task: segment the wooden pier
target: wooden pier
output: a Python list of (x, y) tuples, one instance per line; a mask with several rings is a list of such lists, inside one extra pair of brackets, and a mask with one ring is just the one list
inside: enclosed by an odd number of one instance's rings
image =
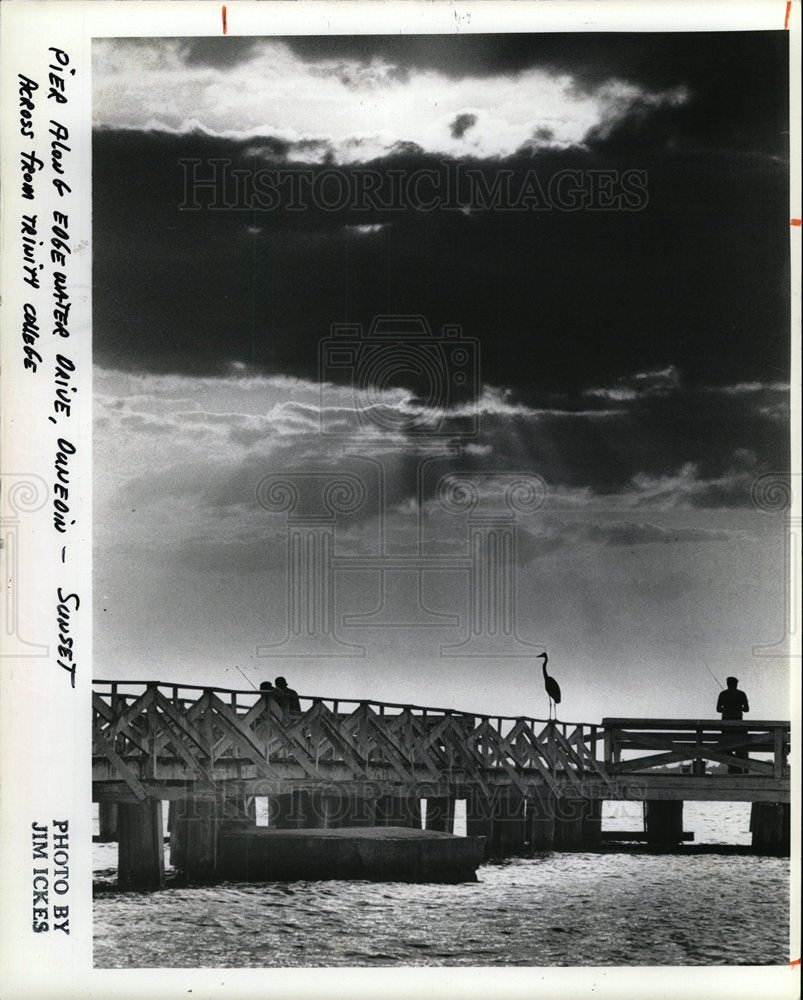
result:
[(601, 801), (632, 800), (646, 802), (644, 840), (654, 844), (678, 844), (684, 840), (682, 813), (684, 800), (751, 801), (753, 845), (757, 851), (781, 853), (789, 851), (789, 722), (606, 718), (593, 724), (482, 715), (432, 707), (302, 696), (300, 712), (288, 712), (270, 693), (137, 681), (95, 681), (93, 696), (93, 799), (101, 804), (101, 838), (119, 840), (119, 882), (133, 886), (159, 886), (163, 881), (161, 802), (170, 802), (171, 862), (190, 878), (211, 878), (218, 870), (218, 835), (255, 826), (255, 796), (269, 799), (269, 826), (280, 829), (324, 829), (373, 826), (422, 828), (421, 802), (426, 801), (426, 829), (451, 832), (456, 801), (465, 800), (467, 834), (485, 837), (488, 856), (596, 848), (601, 842)]

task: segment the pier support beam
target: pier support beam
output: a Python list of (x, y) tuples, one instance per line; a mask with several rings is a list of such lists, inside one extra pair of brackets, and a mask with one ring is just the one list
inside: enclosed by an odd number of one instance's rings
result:
[(121, 803), (118, 807), (118, 882), (121, 887), (137, 889), (156, 889), (164, 886), (164, 851), (162, 821), (162, 803), (158, 800), (148, 800), (137, 804)]
[(374, 826), (376, 821), (376, 798), (366, 792), (351, 788), (346, 788), (324, 793), (320, 796), (323, 804), (322, 813), (325, 820), (324, 824), (326, 828), (367, 827)]
[(435, 831), (452, 833), (454, 826), (454, 812), (455, 802), (454, 798), (440, 796), (436, 797), (427, 797), (426, 802), (427, 806), (426, 810), (425, 829)]
[(750, 828), (753, 849), (760, 853), (775, 854), (788, 856), (790, 852), (790, 803), (776, 803), (754, 802), (751, 808)]
[(417, 796), (401, 794), (382, 796), (376, 801), (375, 821), (377, 826), (395, 826), (416, 829), (421, 829), (421, 807), (420, 800)]
[(583, 830), (582, 834), (583, 846), (590, 848), (601, 846), (602, 841), (602, 833), (601, 829), (602, 821), (602, 799), (588, 799), (584, 801), (585, 808), (583, 816)]
[(246, 795), (239, 791), (225, 793), (221, 801), (219, 812), (220, 823), (227, 828), (236, 828), (256, 826), (256, 801), (254, 796)]
[(575, 850), (587, 847), (597, 847), (601, 842), (601, 800), (595, 799), (562, 797), (556, 800), (553, 847), (557, 850)]
[(104, 843), (117, 841), (118, 837), (117, 829), (118, 813), (118, 804), (115, 802), (99, 802), (99, 841)]
[(553, 792), (543, 785), (527, 798), (527, 818), (528, 836), (531, 853), (552, 850), (554, 845), (556, 802), (556, 798)]
[(585, 801), (581, 799), (561, 797), (556, 800), (553, 848), (557, 850), (577, 850), (583, 845), (583, 818)]
[(293, 792), (269, 796), (269, 810), (268, 823), (270, 827), (277, 829), (303, 829), (307, 824), (308, 818), (312, 819), (312, 810), (310, 805), (309, 792), (297, 790)]
[(466, 798), (466, 832), (469, 837), (482, 836), (486, 838), (485, 857), (497, 857), (529, 854), (531, 849), (531, 821), (530, 803), (514, 788), (500, 788), (495, 790), (491, 798), (487, 798), (478, 790), (472, 788)]
[(170, 862), (172, 866), (181, 870), (189, 881), (201, 881), (213, 877), (216, 870), (218, 819), (217, 802), (211, 799), (202, 799), (191, 795), (186, 798), (172, 802), (169, 819), (171, 843), (170, 852)]
[(490, 856), (492, 852), (493, 836), (493, 804), (476, 786), (470, 786), (466, 791), (466, 832), (468, 837), (477, 837), (481, 836), (486, 838), (485, 849), (485, 857)]
[(491, 848), (493, 855), (502, 857), (512, 855), (522, 855), (529, 852), (529, 841), (525, 799), (520, 792), (511, 788), (500, 789), (493, 816), (493, 838)]
[(646, 800), (644, 804), (644, 822), (647, 842), (651, 844), (672, 844), (683, 843), (683, 801), (667, 800)]
[(348, 787), (341, 788), (336, 786), (330, 789), (310, 791), (304, 789), (269, 797), (269, 826), (275, 829), (318, 829), (375, 826), (376, 798), (369, 793)]

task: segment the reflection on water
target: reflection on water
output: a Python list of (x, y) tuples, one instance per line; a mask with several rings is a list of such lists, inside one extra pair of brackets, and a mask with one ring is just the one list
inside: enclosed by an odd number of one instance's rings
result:
[[(95, 964), (100, 967), (210, 967), (496, 965), (504, 966), (778, 964), (787, 962), (789, 860), (728, 853), (658, 854), (637, 852), (555, 853), (482, 865), (478, 883), (454, 886), (364, 882), (226, 883), (210, 887), (172, 887), (157, 893), (121, 893), (112, 889), (116, 862), (116, 844), (95, 844)], [(684, 826), (695, 831), (697, 844), (749, 843), (749, 806), (742, 803), (687, 803)], [(606, 811), (605, 828), (636, 829), (642, 812), (638, 803), (610, 804)]]

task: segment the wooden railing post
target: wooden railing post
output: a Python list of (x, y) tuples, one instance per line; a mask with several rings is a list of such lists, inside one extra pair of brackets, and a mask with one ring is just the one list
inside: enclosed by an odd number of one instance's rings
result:
[(774, 741), (773, 777), (780, 780), (783, 776), (784, 754), (784, 741), (785, 733), (784, 728), (777, 726), (773, 729)]
[(604, 735), (604, 762), (607, 767), (611, 767), (613, 763), (613, 735), (610, 728), (606, 728)]

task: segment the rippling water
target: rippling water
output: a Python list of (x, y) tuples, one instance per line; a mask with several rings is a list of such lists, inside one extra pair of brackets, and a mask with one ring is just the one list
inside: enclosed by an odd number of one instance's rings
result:
[[(599, 853), (555, 853), (486, 864), (478, 870), (478, 883), (452, 886), (362, 882), (224, 883), (211, 887), (172, 887), (158, 893), (123, 893), (111, 890), (117, 845), (96, 845), (95, 850), (97, 893), (94, 906), (95, 964), (100, 967), (209, 967), (497, 965), (502, 966), (779, 964), (787, 962), (789, 860), (728, 853), (652, 853), (610, 850)], [(685, 827), (695, 831), (697, 843), (720, 844), (748, 843), (749, 806), (742, 803), (687, 803)], [(637, 804), (617, 805), (607, 813), (603, 828), (632, 828), (641, 812)]]

